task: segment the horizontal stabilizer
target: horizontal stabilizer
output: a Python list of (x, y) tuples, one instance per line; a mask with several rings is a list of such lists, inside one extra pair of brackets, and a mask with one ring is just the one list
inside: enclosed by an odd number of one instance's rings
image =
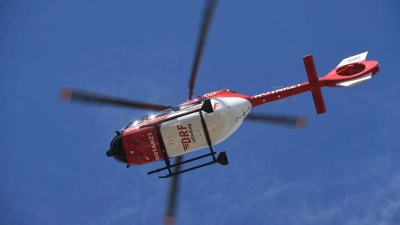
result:
[(319, 80), (317, 74), (314, 62), (313, 57), (312, 55), (306, 55), (308, 56), (304, 56), (303, 59), (306, 71), (308, 77), (309, 83), (314, 83), (318, 81)]
[[(311, 84), (315, 83), (319, 81), (319, 79), (317, 75), (316, 69), (312, 55), (308, 55), (303, 57), (303, 59), (308, 79), (310, 84)], [(324, 101), (321, 89), (317, 88), (318, 89), (311, 89), (311, 91), (315, 106), (317, 113), (318, 114), (322, 114), (326, 112), (325, 104)]]
[(316, 108), (317, 114), (322, 114), (326, 112), (325, 104), (324, 101), (321, 89), (319, 88), (317, 89), (311, 90), (312, 94), (312, 95), (314, 102)]

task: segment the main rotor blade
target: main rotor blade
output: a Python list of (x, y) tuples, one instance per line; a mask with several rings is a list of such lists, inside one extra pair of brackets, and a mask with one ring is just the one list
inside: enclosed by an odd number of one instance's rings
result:
[(283, 115), (263, 114), (254, 114), (250, 113), (250, 114), (246, 116), (246, 119), (257, 121), (265, 122), (274, 124), (288, 126), (294, 128), (302, 128), (306, 126), (307, 124), (308, 119), (305, 117), (295, 116)]
[(208, 32), (210, 25), (217, 1), (218, 0), (209, 0), (207, 3), (204, 14), (204, 17), (200, 32), (200, 35), (198, 40), (196, 52), (194, 60), (192, 67), (191, 75), (189, 83), (189, 100), (191, 100), (193, 95), (193, 93), (198, 71), (201, 59), (205, 44)]
[[(173, 175), (170, 187), (170, 191), (168, 196), (168, 200), (167, 207), (164, 219), (164, 224), (167, 225), (174, 225), (176, 220), (176, 211), (175, 213), (176, 205), (176, 201), (179, 190), (179, 181), (178, 176), (179, 178), (180, 174), (178, 174), (174, 176)], [(181, 162), (182, 160), (182, 156), (178, 156), (175, 161), (175, 165)], [(173, 173), (177, 173), (180, 169), (180, 165), (177, 165), (174, 169)]]
[[(191, 73), (189, 84), (189, 100), (191, 100), (193, 96), (193, 93), (199, 67), (205, 43), (213, 13), (217, 2), (217, 0), (209, 0), (206, 5), (203, 22), (201, 27), (200, 34), (198, 41), (194, 60)], [(178, 195), (179, 185), (179, 174), (172, 177), (169, 195), (168, 199), (167, 208), (164, 220), (164, 225), (174, 225), (176, 218), (176, 200)], [(178, 156), (175, 161), (175, 164), (182, 162), (182, 156)], [(174, 168), (174, 173), (177, 173), (180, 169), (180, 164)]]
[(102, 95), (91, 93), (85, 91), (69, 89), (70, 88), (65, 88), (60, 91), (60, 100), (67, 101), (72, 101), (70, 100), (85, 102), (90, 102), (108, 104), (127, 107), (152, 110), (158, 111), (170, 108), (170, 106), (166, 106), (143, 102), (130, 100)]

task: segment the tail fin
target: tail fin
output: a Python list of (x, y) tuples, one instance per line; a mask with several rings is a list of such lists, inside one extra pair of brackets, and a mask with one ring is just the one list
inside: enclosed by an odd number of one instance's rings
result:
[(348, 64), (357, 62), (365, 60), (368, 53), (368, 51), (354, 56), (351, 56), (342, 60), (341, 62), (337, 67), (343, 66)]
[[(310, 84), (320, 81), (317, 75), (315, 66), (314, 61), (312, 55), (308, 55), (303, 57), (303, 59), (308, 78)], [(321, 89), (319, 88), (314, 88), (316, 89), (311, 89), (311, 91), (316, 109), (317, 113), (318, 114), (322, 114), (326, 112), (325, 104), (324, 101)]]

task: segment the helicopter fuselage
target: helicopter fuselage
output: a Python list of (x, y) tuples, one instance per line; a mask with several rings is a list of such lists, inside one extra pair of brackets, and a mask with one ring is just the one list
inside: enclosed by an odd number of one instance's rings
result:
[[(227, 89), (211, 92), (185, 102), (178, 106), (142, 117), (128, 124), (123, 130), (118, 132), (112, 141), (107, 156), (113, 157), (118, 161), (128, 165), (140, 165), (162, 160), (169, 164), (168, 158), (179, 156), (208, 146), (213, 153), (212, 146), (218, 144), (234, 133), (240, 126), (252, 108), (311, 90), (318, 115), (326, 112), (321, 90), (322, 87), (341, 87), (354, 86), (367, 80), (379, 72), (379, 65), (377, 61), (367, 61), (362, 58), (352, 63), (353, 57), (345, 58), (340, 65), (324, 77), (318, 78), (316, 74), (315, 67), (311, 56), (305, 56), (304, 60), (309, 81), (279, 89), (252, 96), (243, 95)], [(207, 110), (202, 110), (207, 101)], [(362, 53), (365, 59), (366, 53)]]
[[(188, 107), (183, 106), (182, 109), (178, 108), (169, 110), (168, 114), (152, 119), (151, 113), (147, 119), (123, 130), (122, 132), (122, 145), (128, 164), (139, 165), (165, 159), (165, 157), (174, 157), (207, 147), (208, 143), (202, 123), (201, 116), (197, 111), (203, 106), (202, 97), (198, 98), (196, 103)], [(215, 92), (214, 98), (209, 99), (212, 107), (212, 112), (202, 114), (207, 128), (209, 137), (212, 145), (216, 145), (224, 140), (234, 133), (241, 125), (246, 115), (251, 111), (252, 105), (248, 96), (237, 94), (226, 89)]]

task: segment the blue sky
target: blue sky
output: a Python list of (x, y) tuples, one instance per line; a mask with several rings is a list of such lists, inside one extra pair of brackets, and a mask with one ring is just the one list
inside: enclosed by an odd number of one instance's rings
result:
[[(301, 56), (313, 54), (319, 76), (323, 76), (335, 67), (342, 59), (369, 50), (368, 59), (379, 60), (382, 71), (370, 81), (351, 88), (323, 89), (327, 113), (317, 117), (310, 92), (280, 102), (253, 109), (258, 112), (297, 114), (310, 117), (307, 129), (297, 130), (247, 122), (230, 138), (215, 147), (216, 151), (227, 151), (230, 164), (224, 167), (217, 165), (191, 172), (182, 176), (178, 213), (178, 224), (400, 224), (400, 99), (400, 41), (400, 4), (396, 0), (380, 1), (233, 1), (221, 0), (218, 5), (208, 39), (195, 90), (197, 95), (224, 88), (251, 95), (271, 90), (273, 86), (287, 86), (307, 80)], [(1, 1), (0, 6), (0, 57), (1, 143), (3, 155), (0, 159), (0, 224), (121, 224), (161, 224), (169, 181), (146, 175), (147, 171), (160, 167), (163, 163), (127, 168), (104, 155), (115, 132), (133, 119), (149, 113), (145, 111), (92, 105), (58, 103), (58, 92), (62, 87), (69, 86), (112, 95), (164, 104), (177, 105), (187, 99), (187, 87), (204, 1), (47, 1), (37, 1)]]

